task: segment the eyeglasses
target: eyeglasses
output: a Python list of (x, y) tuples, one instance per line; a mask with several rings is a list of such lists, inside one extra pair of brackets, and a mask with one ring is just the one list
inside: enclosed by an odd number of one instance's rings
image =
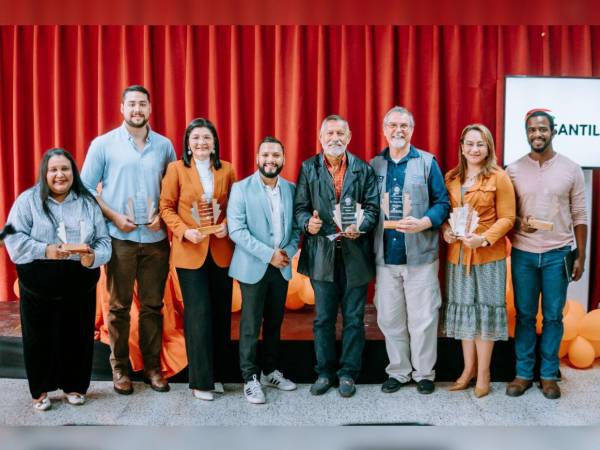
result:
[(482, 150), (487, 148), (487, 144), (484, 142), (478, 142), (464, 141), (463, 144), (464, 147), (468, 148), (472, 148), (476, 147), (478, 149)]
[(412, 128), (410, 124), (406, 123), (386, 123), (385, 126), (392, 131), (399, 129), (403, 131), (406, 131)]

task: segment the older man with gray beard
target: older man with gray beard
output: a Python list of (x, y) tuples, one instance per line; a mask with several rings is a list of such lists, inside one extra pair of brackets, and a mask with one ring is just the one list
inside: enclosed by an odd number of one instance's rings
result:
[[(375, 300), (378, 324), (385, 337), (386, 347), (390, 362), (386, 369), (389, 377), (382, 385), (382, 392), (392, 393), (411, 380), (416, 380), (418, 393), (429, 394), (434, 391), (435, 364), (437, 355), (438, 310), (442, 302), (438, 278), (439, 261), (438, 252), (438, 229), (447, 217), (450, 204), (442, 173), (433, 155), (410, 145), (414, 127), (413, 113), (398, 105), (385, 114), (382, 128), (389, 146), (370, 162), (378, 177), (379, 189), (391, 210), (395, 207), (402, 212), (396, 217), (385, 217), (382, 211), (375, 233), (376, 272), (377, 276)], [(386, 219), (391, 219), (385, 227)]]
[[(295, 218), (299, 227), (303, 229), (305, 236), (299, 263), (298, 271), (310, 277), (315, 294), (316, 316), (314, 323), (314, 335), (318, 378), (309, 391), (314, 395), (322, 395), (339, 380), (339, 395), (350, 398), (355, 392), (355, 381), (359, 373), (364, 342), (364, 309), (368, 283), (374, 276), (374, 264), (371, 232), (377, 223), (379, 212), (379, 198), (375, 173), (368, 164), (346, 150), (351, 137), (348, 121), (337, 115), (330, 115), (323, 120), (320, 132), (320, 141), (323, 152), (303, 162), (297, 184), (295, 199)], [(336, 324), (338, 308), (341, 304), (343, 321), (342, 344), (342, 355), (338, 366), (336, 354)]]

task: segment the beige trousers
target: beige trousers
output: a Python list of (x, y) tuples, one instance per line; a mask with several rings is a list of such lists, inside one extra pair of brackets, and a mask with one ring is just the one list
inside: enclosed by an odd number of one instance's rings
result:
[(377, 277), (374, 303), (377, 309), (377, 317), (378, 325), (385, 337), (386, 349), (390, 363), (386, 368), (387, 375), (404, 383), (412, 380), (419, 381), (423, 379), (435, 380), (434, 366), (437, 358), (437, 342), (439, 309), (441, 305), (441, 295), (438, 277), (439, 259), (432, 263), (417, 266), (401, 265), (389, 265), (377, 266)]

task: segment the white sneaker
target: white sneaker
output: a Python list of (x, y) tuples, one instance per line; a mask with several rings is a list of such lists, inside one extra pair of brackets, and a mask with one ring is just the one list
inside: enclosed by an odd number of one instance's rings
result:
[(263, 385), (273, 387), (283, 391), (291, 391), (297, 388), (296, 384), (290, 380), (285, 378), (281, 372), (275, 369), (273, 372), (267, 375), (261, 372), (261, 382)]
[(194, 397), (201, 400), (210, 401), (214, 400), (214, 395), (211, 391), (207, 391), (194, 389), (192, 391)]
[(77, 393), (78, 392), (73, 392), (71, 393), (65, 393), (66, 398), (69, 404), (74, 405), (82, 405), (84, 404), (86, 400), (85, 395)]
[(265, 401), (265, 396), (260, 383), (254, 374), (252, 380), (247, 382), (244, 386), (244, 394), (247, 401), (254, 404), (264, 404), (266, 400)]
[(220, 394), (224, 394), (224, 387), (223, 383), (219, 382), (215, 382), (213, 392), (216, 393)]

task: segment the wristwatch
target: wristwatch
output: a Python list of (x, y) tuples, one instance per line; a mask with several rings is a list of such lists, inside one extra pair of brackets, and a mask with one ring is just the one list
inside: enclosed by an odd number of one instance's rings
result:
[(481, 247), (486, 247), (490, 245), (489, 241), (484, 237), (482, 238), (484, 239), (482, 244)]

